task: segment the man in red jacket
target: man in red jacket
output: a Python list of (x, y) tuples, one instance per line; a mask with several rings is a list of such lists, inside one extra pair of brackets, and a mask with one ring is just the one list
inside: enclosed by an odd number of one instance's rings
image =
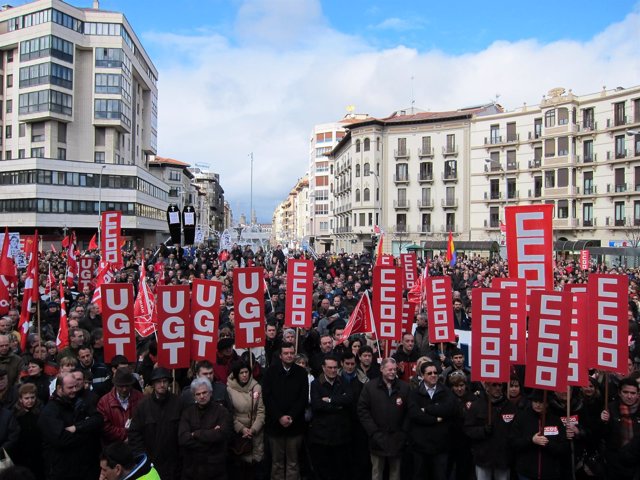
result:
[(143, 394), (133, 388), (136, 379), (127, 367), (119, 367), (114, 374), (113, 382), (114, 386), (111, 391), (102, 397), (98, 403), (97, 409), (104, 419), (102, 441), (106, 445), (116, 441), (126, 441), (131, 420), (139, 403), (143, 399)]

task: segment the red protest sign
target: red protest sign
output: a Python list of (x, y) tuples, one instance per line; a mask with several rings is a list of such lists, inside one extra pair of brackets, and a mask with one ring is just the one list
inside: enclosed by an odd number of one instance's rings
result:
[(498, 382), (508, 382), (510, 377), (510, 344), (509, 340), (510, 326), (510, 291), (501, 289), (474, 289), (472, 293), (472, 309), (474, 324), (472, 331), (472, 349), (471, 376), (473, 381)]
[(81, 256), (79, 260), (78, 289), (82, 292), (86, 288), (91, 288), (93, 283), (93, 274), (95, 267), (95, 261), (94, 257), (86, 256)]
[(222, 283), (214, 280), (195, 279), (192, 284), (191, 303), (191, 327), (192, 331), (191, 348), (191, 359), (195, 361), (208, 360), (213, 361), (216, 357), (219, 323), (220, 302), (222, 287)]
[(408, 289), (412, 288), (416, 284), (417, 278), (417, 259), (415, 253), (404, 253), (400, 255), (401, 264), (403, 272), (403, 288)]
[(380, 265), (374, 267), (373, 282), (373, 306), (374, 320), (378, 337), (380, 339), (401, 340), (402, 336), (402, 272), (400, 267)]
[(505, 213), (507, 233), (506, 238), (509, 263), (509, 274), (511, 278), (525, 278), (529, 294), (530, 289), (553, 290), (553, 205), (543, 204), (538, 205), (510, 206), (505, 208)]
[(427, 302), (427, 312), (428, 318), (429, 338), (432, 343), (449, 342), (455, 342), (455, 337), (452, 302), (452, 297), (451, 278), (447, 276), (443, 277), (429, 277), (422, 279), (425, 287)]
[(526, 283), (525, 279), (513, 278), (494, 278), (492, 281), (492, 288), (507, 289), (510, 294), (510, 362), (513, 364), (524, 365), (526, 361), (526, 326), (527, 308)]
[(157, 288), (156, 310), (157, 314), (157, 351), (158, 365), (165, 368), (188, 368), (190, 364), (189, 291), (189, 285), (162, 285)]
[(589, 250), (581, 250), (580, 253), (580, 268), (583, 270), (587, 270), (589, 269), (590, 261), (590, 254)]
[(115, 355), (123, 355), (132, 363), (137, 360), (134, 330), (134, 290), (132, 284), (113, 283), (101, 285), (102, 317), (104, 337), (104, 360), (108, 364)]
[(289, 259), (287, 266), (287, 282), (284, 326), (294, 328), (298, 327), (303, 328), (310, 328), (312, 325), (312, 305), (313, 283), (313, 274), (314, 268), (313, 261), (301, 259)]
[(384, 254), (379, 257), (379, 261), (376, 266), (380, 265), (381, 266), (394, 266), (395, 262), (394, 255)]
[(264, 330), (264, 292), (263, 271), (262, 267), (234, 268), (234, 302), (236, 306), (236, 330), (235, 345), (239, 348), (251, 348), (264, 346), (265, 339)]
[(110, 263), (115, 270), (117, 270), (123, 267), (123, 263), (121, 249), (121, 221), (122, 213), (119, 211), (107, 211), (101, 213), (101, 260)]
[(558, 391), (567, 389), (571, 307), (572, 295), (566, 292), (561, 292), (534, 290), (531, 296), (531, 301), (528, 344), (527, 349), (527, 367), (525, 377), (525, 387), (535, 388)]
[(588, 320), (587, 335), (589, 342), (588, 367), (596, 369), (621, 373), (626, 373), (628, 368), (628, 343), (629, 325), (627, 315), (628, 303), (628, 279), (627, 275), (605, 274), (590, 274), (588, 282), (589, 311)]
[(568, 383), (572, 386), (585, 386), (589, 384), (587, 350), (588, 346), (587, 341), (587, 319), (588, 307), (587, 284), (566, 284), (564, 290), (572, 294), (571, 332), (568, 371)]
[(416, 308), (413, 304), (405, 300), (402, 305), (402, 334), (407, 333), (411, 333), (412, 331), (413, 319), (414, 315), (413, 314)]

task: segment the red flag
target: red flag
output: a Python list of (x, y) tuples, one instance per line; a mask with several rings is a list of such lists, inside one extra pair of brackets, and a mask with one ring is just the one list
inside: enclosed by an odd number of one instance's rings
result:
[(91, 303), (95, 304), (100, 312), (102, 311), (102, 301), (101, 286), (107, 284), (112, 283), (115, 275), (109, 262), (100, 261), (100, 264), (96, 280), (96, 287), (94, 291)]
[(11, 305), (11, 297), (9, 291), (8, 284), (5, 283), (5, 279), (0, 275), (0, 316), (7, 314)]
[(70, 239), (68, 243), (67, 252), (67, 285), (71, 287), (74, 285), (74, 277), (78, 274), (79, 270), (77, 258), (76, 253), (76, 239), (75, 232), (72, 232)]
[(340, 344), (347, 340), (351, 335), (359, 333), (373, 333), (372, 317), (373, 318), (371, 303), (369, 297), (368, 291), (365, 291), (352, 313), (340, 339), (335, 344)]
[(56, 345), (60, 351), (65, 348), (69, 345), (68, 324), (67, 318), (66, 305), (64, 293), (64, 283), (61, 281), (59, 286), (60, 290), (60, 306), (61, 308), (59, 329), (56, 340)]
[(456, 265), (457, 260), (457, 255), (453, 238), (452, 232), (450, 230), (447, 244), (446, 261), (452, 266)]
[(285, 312), (285, 327), (297, 328), (295, 327), (308, 328), (312, 327), (312, 305), (313, 283), (313, 274), (314, 268), (313, 261), (301, 259), (289, 259), (287, 266), (287, 290)]
[(376, 251), (376, 266), (382, 265), (383, 248), (384, 234), (385, 233), (381, 233), (379, 239)]
[(88, 249), (91, 250), (93, 250), (98, 249), (97, 240), (97, 234), (94, 234), (91, 239), (89, 243)]
[(140, 274), (138, 291), (134, 306), (134, 316), (135, 328), (139, 335), (143, 337), (147, 337), (155, 332), (156, 327), (152, 320), (152, 315), (155, 308), (155, 300), (146, 281), (146, 269), (143, 259), (140, 268)]
[(53, 243), (49, 246), (51, 246), (51, 250), (53, 253), (57, 253), (57, 249), (55, 247)]
[(45, 288), (45, 294), (50, 294), (53, 289), (55, 288), (56, 280), (56, 279), (52, 272), (50, 264), (48, 268), (48, 273), (47, 282)]
[(158, 352), (158, 365), (167, 368), (188, 368), (190, 364), (191, 333), (190, 324), (190, 310), (189, 293), (190, 287), (186, 285), (170, 285), (158, 287), (157, 316), (158, 326), (157, 330)]
[[(31, 254), (28, 265), (23, 294), (22, 306), (18, 330), (21, 335), (21, 348), (23, 352), (26, 348), (27, 339), (31, 323), (31, 313), (29, 309), (39, 301), (38, 280), (38, 254), (37, 241), (31, 242)], [(35, 240), (39, 237), (36, 229), (34, 236)]]
[(449, 342), (455, 342), (455, 336), (452, 299), (451, 277), (445, 276), (443, 277), (428, 277), (422, 279), (425, 285), (426, 297), (431, 300), (427, 303), (427, 307), (429, 338), (432, 343)]
[(472, 293), (472, 302), (474, 325), (472, 332), (471, 367), (472, 365), (471, 376), (473, 381), (498, 382), (508, 382), (510, 377), (510, 348), (509, 341), (510, 319), (510, 292), (498, 289), (475, 289)]
[(18, 277), (17, 273), (17, 269), (14, 260), (9, 255), (10, 238), (9, 236), (8, 227), (5, 227), (4, 242), (3, 240), (2, 251), (0, 255), (0, 275), (4, 276), (8, 283), (16, 282)]
[(62, 241), (61, 244), (62, 248), (66, 248), (69, 246), (70, 240), (69, 236), (65, 236)]
[(264, 296), (263, 267), (247, 267), (245, 268), (237, 268), (233, 269), (234, 277), (233, 281), (234, 287), (233, 297), (236, 305), (236, 333), (235, 342), (237, 348), (248, 348), (264, 346), (265, 339), (264, 332)]

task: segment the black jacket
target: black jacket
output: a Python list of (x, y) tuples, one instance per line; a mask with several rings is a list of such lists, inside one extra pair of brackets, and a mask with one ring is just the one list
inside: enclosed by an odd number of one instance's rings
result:
[(389, 391), (381, 376), (380, 378), (365, 383), (360, 396), (357, 412), (361, 423), (368, 435), (371, 453), (380, 456), (400, 456), (407, 439), (405, 422), (407, 417), (409, 393), (409, 388), (408, 384), (398, 379), (394, 380)]
[(430, 454), (437, 454), (449, 451), (450, 429), (457, 413), (457, 401), (452, 392), (446, 387), (438, 383), (432, 399), (428, 393), (425, 384), (421, 383), (417, 389), (411, 391), (409, 397), (409, 435), (412, 447), (414, 451)]
[(178, 479), (180, 470), (180, 459), (178, 453), (178, 432), (181, 412), (180, 401), (176, 395), (169, 393), (164, 399), (160, 400), (153, 393), (144, 398), (138, 406), (134, 414), (128, 434), (129, 443), (136, 453), (146, 453), (158, 471), (161, 478), (167, 480)]
[[(293, 436), (303, 433), (305, 429), (304, 413), (308, 404), (309, 392), (308, 376), (306, 370), (297, 365), (293, 364), (288, 372), (280, 364), (271, 366), (265, 373), (262, 386), (266, 415), (265, 431), (269, 434), (277, 436)], [(280, 424), (279, 419), (286, 415), (291, 416), (294, 421), (287, 429)]]
[[(605, 456), (608, 473), (610, 473), (612, 478), (618, 477), (623, 478), (632, 478), (635, 470), (623, 462), (620, 457), (621, 451), (624, 446), (622, 440), (622, 416), (620, 412), (620, 402), (617, 400), (609, 405), (610, 420), (606, 423), (600, 421), (600, 431), (604, 440), (605, 448)], [(640, 407), (637, 412), (629, 415), (633, 426), (633, 439), (640, 437)]]
[[(311, 443), (315, 443), (323, 445), (333, 445), (350, 443), (351, 433), (350, 411), (354, 400), (351, 387), (345, 384), (342, 378), (338, 375), (332, 386), (322, 374), (318, 379), (314, 380), (311, 386), (311, 406), (313, 414), (309, 435)], [(330, 398), (328, 402), (322, 398)]]

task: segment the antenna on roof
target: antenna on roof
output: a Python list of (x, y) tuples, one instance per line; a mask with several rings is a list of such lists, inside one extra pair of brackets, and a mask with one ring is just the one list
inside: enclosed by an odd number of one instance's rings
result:
[(411, 113), (412, 115), (416, 112), (414, 110), (415, 105), (414, 88), (414, 77), (412, 74), (411, 79)]

